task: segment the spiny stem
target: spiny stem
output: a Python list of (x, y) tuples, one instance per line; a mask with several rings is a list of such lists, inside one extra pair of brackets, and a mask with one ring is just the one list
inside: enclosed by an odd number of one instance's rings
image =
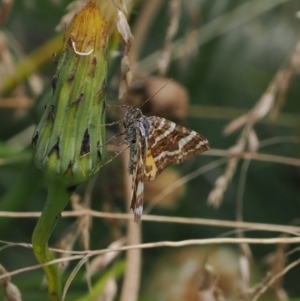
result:
[[(45, 263), (50, 261), (54, 258), (48, 247), (48, 241), (51, 234), (57, 223), (61, 213), (67, 204), (69, 200), (71, 193), (67, 191), (65, 187), (58, 183), (49, 183), (48, 196), (44, 208), (36, 226), (33, 233), (32, 240), (33, 247), (35, 255), (37, 259), (40, 263)], [(61, 301), (61, 285), (60, 272), (58, 266), (55, 264), (44, 267), (48, 283), (49, 301)]]

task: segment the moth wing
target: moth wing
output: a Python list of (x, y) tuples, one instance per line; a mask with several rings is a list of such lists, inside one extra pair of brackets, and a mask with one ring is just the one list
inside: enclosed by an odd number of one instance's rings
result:
[(161, 117), (153, 116), (149, 118), (151, 125), (150, 135), (148, 141), (145, 163), (145, 179), (152, 181), (167, 167), (171, 165), (180, 163), (209, 149), (209, 143), (207, 139), (198, 133)]
[(144, 185), (143, 181), (144, 173), (144, 163), (142, 151), (141, 139), (139, 133), (137, 136), (136, 146), (137, 144), (136, 153), (136, 157), (134, 158), (136, 163), (134, 167), (132, 178), (132, 191), (130, 209), (132, 209), (134, 213), (134, 221), (139, 224), (143, 210), (143, 199)]

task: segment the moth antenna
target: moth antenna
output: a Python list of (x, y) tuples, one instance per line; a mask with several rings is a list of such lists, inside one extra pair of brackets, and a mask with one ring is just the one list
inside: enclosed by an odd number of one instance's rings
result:
[(106, 103), (104, 104), (108, 107), (114, 107), (121, 108), (119, 107), (125, 108), (129, 108), (130, 106), (122, 104), (118, 105), (115, 105)]
[[(120, 124), (125, 118), (125, 117), (117, 121), (110, 123), (99, 125), (102, 126), (111, 126), (116, 124)], [(106, 104), (108, 103), (104, 104), (109, 107), (114, 107), (121, 108), (119, 107), (127, 109), (131, 106), (125, 105), (118, 105)]]
[(125, 119), (123, 118), (119, 120), (111, 123), (109, 123), (98, 125), (101, 126), (111, 126), (117, 124), (119, 124)]
[(128, 146), (126, 147), (122, 150), (120, 152), (116, 153), (116, 155), (111, 158), (111, 159), (107, 161), (102, 165), (100, 166), (102, 167), (111, 162), (112, 161), (126, 150), (130, 147)]
[(154, 94), (144, 101), (144, 102), (140, 107), (140, 108), (146, 103), (150, 100), (156, 95), (164, 88), (169, 84), (169, 82), (173, 80), (171, 77), (162, 87), (157, 90)]
[(105, 102), (105, 106), (110, 107), (118, 107), (119, 109), (120, 105), (117, 105), (109, 104)]

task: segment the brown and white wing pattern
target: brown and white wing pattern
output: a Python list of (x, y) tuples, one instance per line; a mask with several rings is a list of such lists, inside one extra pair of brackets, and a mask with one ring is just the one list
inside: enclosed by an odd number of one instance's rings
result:
[(129, 147), (130, 151), (129, 158), (128, 171), (132, 176), (132, 192), (130, 208), (134, 213), (134, 221), (138, 223), (141, 217), (143, 209), (144, 176), (145, 165), (146, 157), (146, 151), (148, 147), (148, 140), (149, 136), (150, 124), (148, 118), (143, 115), (140, 109), (134, 108), (129, 107), (126, 112), (124, 123), (125, 131), (125, 140)]
[(145, 179), (149, 180), (153, 180), (168, 166), (182, 162), (209, 149), (209, 144), (208, 140), (198, 133), (161, 117), (152, 116), (148, 118), (151, 124), (151, 126), (146, 157), (145, 175)]
[(141, 217), (143, 209), (144, 180), (154, 180), (167, 166), (180, 163), (209, 149), (209, 141), (196, 132), (176, 124), (166, 119), (154, 116), (150, 117), (144, 116), (139, 108), (128, 107), (124, 118), (125, 136), (125, 141), (129, 146), (130, 153), (129, 158), (128, 171), (132, 176), (132, 192), (130, 209), (134, 211), (134, 221), (138, 223)]
[(143, 158), (142, 149), (143, 149), (140, 137), (141, 136), (137, 135), (136, 146), (135, 158), (134, 159), (135, 163), (133, 167), (132, 180), (132, 191), (130, 209), (132, 209), (134, 213), (134, 222), (139, 223), (143, 210), (143, 204), (144, 182), (144, 170), (145, 166)]

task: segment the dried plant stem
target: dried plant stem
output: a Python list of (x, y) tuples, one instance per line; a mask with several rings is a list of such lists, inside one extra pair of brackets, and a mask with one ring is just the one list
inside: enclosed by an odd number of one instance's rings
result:
[[(141, 260), (141, 249), (129, 249), (126, 254), (126, 265), (125, 269), (124, 280), (122, 288), (120, 300), (123, 301), (133, 301), (137, 300), (140, 284)], [(139, 244), (141, 241), (141, 224), (134, 223), (132, 218), (132, 214), (130, 214), (130, 219), (128, 219), (127, 228), (127, 236), (126, 241), (129, 246), (132, 245)], [(128, 176), (127, 169), (127, 165), (129, 157), (129, 153), (124, 151), (123, 156), (123, 162), (124, 170), (125, 178), (124, 176), (125, 184), (125, 196), (128, 209), (129, 208), (131, 199), (131, 177)]]
[[(48, 247), (48, 241), (51, 234), (56, 225), (61, 213), (64, 209), (68, 202), (70, 197), (70, 193), (63, 186), (56, 183), (50, 183), (48, 190), (48, 196), (42, 213), (34, 230), (32, 238), (32, 243), (35, 255), (38, 261), (43, 264), (53, 260), (53, 255)], [(61, 301), (61, 285), (60, 272), (58, 267), (55, 263), (51, 265), (45, 265), (44, 268), (47, 278), (48, 283), (49, 301)]]
[[(275, 238), (219, 238), (197, 239), (185, 240), (176, 242), (172, 241), (165, 241), (149, 243), (126, 246), (122, 247), (91, 251), (87, 251), (80, 255), (76, 255), (68, 257), (52, 260), (48, 262), (41, 264), (27, 267), (4, 274), (0, 276), (0, 280), (1, 279), (40, 268), (49, 266), (67, 261), (80, 260), (85, 257), (91, 257), (106, 253), (113, 252), (126, 251), (136, 249), (145, 249), (167, 247), (174, 247), (174, 248), (194, 245), (229, 244), (239, 244), (243, 243), (256, 244), (268, 245), (279, 244), (296, 244), (300, 243), (300, 237), (277, 237)], [(290, 268), (296, 265), (296, 263), (292, 263), (294, 264), (286, 267), (281, 273), (286, 273)], [(300, 263), (300, 258), (297, 262), (297, 264)], [(282, 274), (278, 276), (279, 278)]]
[[(275, 7), (288, 1), (289, 0), (253, 0), (250, 2), (245, 2), (240, 5), (233, 10), (214, 19), (206, 25), (203, 26), (199, 29), (190, 32), (197, 37), (196, 43), (198, 47), (223, 34), (224, 34), (258, 16)], [(148, 72), (149, 73), (155, 71), (156, 67), (155, 63), (161, 54), (162, 50), (159, 50), (154, 52), (150, 55), (140, 61), (139, 64), (140, 69)], [(185, 42), (185, 36), (176, 40), (172, 44), (174, 51), (172, 57), (173, 59), (177, 59), (186, 54), (180, 49)]]
[[(247, 172), (249, 168), (250, 162), (250, 160), (245, 160), (242, 165), (241, 173), (239, 181), (237, 196), (236, 209), (236, 220), (240, 222), (244, 221), (243, 220), (243, 199), (245, 188), (246, 180), (247, 176)], [(243, 233), (241, 231), (239, 234), (238, 232), (238, 237), (243, 237)]]
[[(177, 223), (180, 224), (213, 226), (217, 227), (236, 228), (241, 229), (256, 230), (278, 232), (287, 233), (295, 235), (300, 235), (300, 227), (294, 226), (259, 223), (243, 222), (220, 220), (197, 218), (169, 217), (169, 216), (143, 215), (143, 222)], [(104, 218), (126, 220), (132, 220), (132, 214), (112, 213), (93, 211), (95, 210), (85, 209), (86, 210), (70, 211), (66, 211), (62, 213), (62, 217), (73, 217), (84, 216), (88, 215), (95, 218)], [(41, 214), (40, 212), (0, 212), (0, 217), (13, 218), (39, 218)], [(10, 245), (14, 246), (19, 245), (24, 246), (24, 244), (19, 244), (13, 243)], [(0, 240), (1, 243), (7, 243), (1, 240)]]
[[(300, 166), (300, 159), (273, 155), (266, 154), (260, 153), (247, 152), (243, 152), (236, 155), (236, 156), (240, 158), (245, 159), (261, 161), (270, 162), (289, 165), (296, 166)], [(232, 157), (232, 152), (231, 152), (227, 150), (215, 149), (210, 149), (209, 151), (202, 154), (203, 155), (210, 156), (225, 157), (223, 156)]]
[(283, 276), (290, 270), (296, 266), (300, 264), (300, 259), (299, 259), (286, 266), (286, 268), (279, 273), (273, 276), (257, 293), (251, 300), (252, 301), (256, 301), (277, 279), (282, 277)]
[[(245, 243), (241, 243), (239, 246), (241, 254), (239, 260), (239, 269), (241, 278), (240, 283), (240, 289), (242, 296), (246, 293), (249, 288), (250, 272), (250, 259), (252, 259), (252, 255), (251, 250), (249, 244)], [(247, 174), (251, 160), (245, 160), (242, 164), (240, 175), (237, 195), (236, 210), (236, 219), (239, 223), (243, 221), (243, 198), (245, 189)], [(244, 231), (239, 230), (237, 233), (237, 237), (244, 238)]]
[(138, 61), (140, 54), (142, 45), (144, 45), (144, 39), (146, 38), (148, 29), (151, 24), (151, 22), (154, 18), (154, 16), (160, 7), (164, 2), (160, 0), (153, 0), (151, 1), (146, 1), (142, 9), (138, 15), (134, 27), (132, 28), (132, 32), (135, 39), (135, 43), (132, 46), (130, 53), (129, 53), (131, 61), (133, 67), (132, 71), (135, 72), (138, 68)]

